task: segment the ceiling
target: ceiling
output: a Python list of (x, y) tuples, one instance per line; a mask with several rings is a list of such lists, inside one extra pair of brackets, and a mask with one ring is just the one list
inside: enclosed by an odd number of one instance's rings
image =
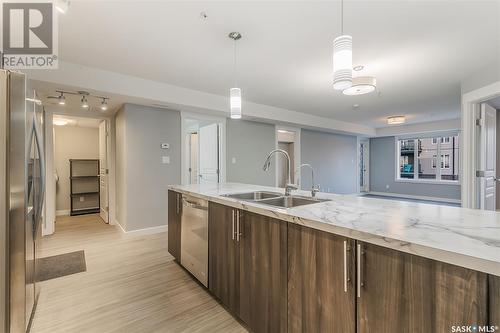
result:
[(488, 101), (489, 104), (493, 107), (498, 110), (500, 110), (500, 96), (497, 97)]
[(67, 116), (59, 115), (54, 115), (54, 120), (63, 120), (67, 122), (65, 126), (83, 127), (86, 128), (99, 128), (99, 125), (102, 120), (98, 119), (82, 117)]
[[(74, 1), (66, 14), (59, 18), (59, 54), (62, 61), (103, 69), (225, 96), (233, 82), (233, 45), (226, 35), (232, 31), (239, 31), (244, 37), (237, 43), (238, 65), (238, 83), (243, 91), (243, 99), (300, 112), (376, 127), (386, 126), (385, 117), (404, 113), (409, 123), (458, 118), (460, 110), (460, 82), (487, 66), (500, 71), (500, 1), (365, 1), (345, 0), (345, 32), (352, 35), (354, 64), (366, 66), (358, 75), (376, 75), (379, 92), (358, 97), (346, 96), (332, 89), (332, 41), (340, 32), (340, 1), (280, 1), (274, 2), (252, 1), (193, 2), (153, 1)], [(201, 18), (200, 12), (206, 13), (207, 19)]]

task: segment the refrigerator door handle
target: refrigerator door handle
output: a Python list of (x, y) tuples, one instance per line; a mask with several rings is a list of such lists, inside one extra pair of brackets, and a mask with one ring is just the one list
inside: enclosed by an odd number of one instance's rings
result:
[(45, 153), (43, 147), (43, 141), (42, 143), (43, 137), (40, 128), (35, 115), (33, 123), (36, 144), (37, 146), (37, 150), (39, 158), (40, 168), (40, 196), (37, 205), (37, 210), (36, 215), (37, 219), (40, 218), (44, 204), (45, 194), (46, 173), (45, 170)]

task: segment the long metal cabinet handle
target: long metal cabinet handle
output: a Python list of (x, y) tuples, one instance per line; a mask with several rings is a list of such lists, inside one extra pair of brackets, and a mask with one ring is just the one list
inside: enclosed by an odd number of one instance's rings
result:
[(237, 225), (236, 223), (236, 239), (238, 243), (240, 240), (240, 212), (238, 209), (236, 212)]
[(362, 285), (361, 280), (362, 276), (361, 273), (361, 269), (362, 265), (361, 264), (362, 252), (362, 248), (360, 243), (358, 243), (357, 246), (357, 297), (360, 298), (361, 296), (361, 287)]
[(344, 240), (343, 243), (343, 250), (344, 248), (343, 256), (344, 264), (343, 268), (344, 286), (344, 292), (347, 293), (348, 291), (348, 282), (349, 278), (348, 276), (347, 257), (347, 253), (348, 249), (347, 240)]
[(235, 211), (233, 208), (232, 213), (232, 240), (236, 239), (235, 238)]

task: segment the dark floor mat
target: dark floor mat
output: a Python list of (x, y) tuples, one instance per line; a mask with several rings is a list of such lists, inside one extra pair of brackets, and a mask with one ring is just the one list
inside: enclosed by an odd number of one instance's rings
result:
[(37, 281), (39, 282), (86, 271), (86, 264), (84, 250), (69, 253), (36, 259), (36, 271)]

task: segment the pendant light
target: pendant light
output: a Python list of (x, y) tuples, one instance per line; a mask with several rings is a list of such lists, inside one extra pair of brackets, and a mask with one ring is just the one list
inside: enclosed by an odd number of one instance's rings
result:
[(376, 78), (371, 76), (362, 76), (358, 77), (354, 77), (352, 81), (352, 86), (342, 91), (343, 94), (351, 96), (367, 94), (375, 91), (376, 87)]
[(348, 88), (352, 86), (352, 37), (349, 35), (344, 35), (343, 24), (343, 0), (341, 0), (341, 35), (334, 40), (333, 51), (333, 63), (334, 81), (333, 86), (335, 90), (343, 90)]
[(233, 65), (234, 75), (234, 87), (230, 89), (230, 115), (231, 119), (241, 119), (242, 115), (241, 106), (242, 102), (241, 97), (241, 89), (237, 87), (236, 78), (237, 77), (236, 72), (236, 41), (242, 38), (240, 32), (232, 32), (227, 36), (232, 39), (233, 39), (234, 43), (234, 61)]

